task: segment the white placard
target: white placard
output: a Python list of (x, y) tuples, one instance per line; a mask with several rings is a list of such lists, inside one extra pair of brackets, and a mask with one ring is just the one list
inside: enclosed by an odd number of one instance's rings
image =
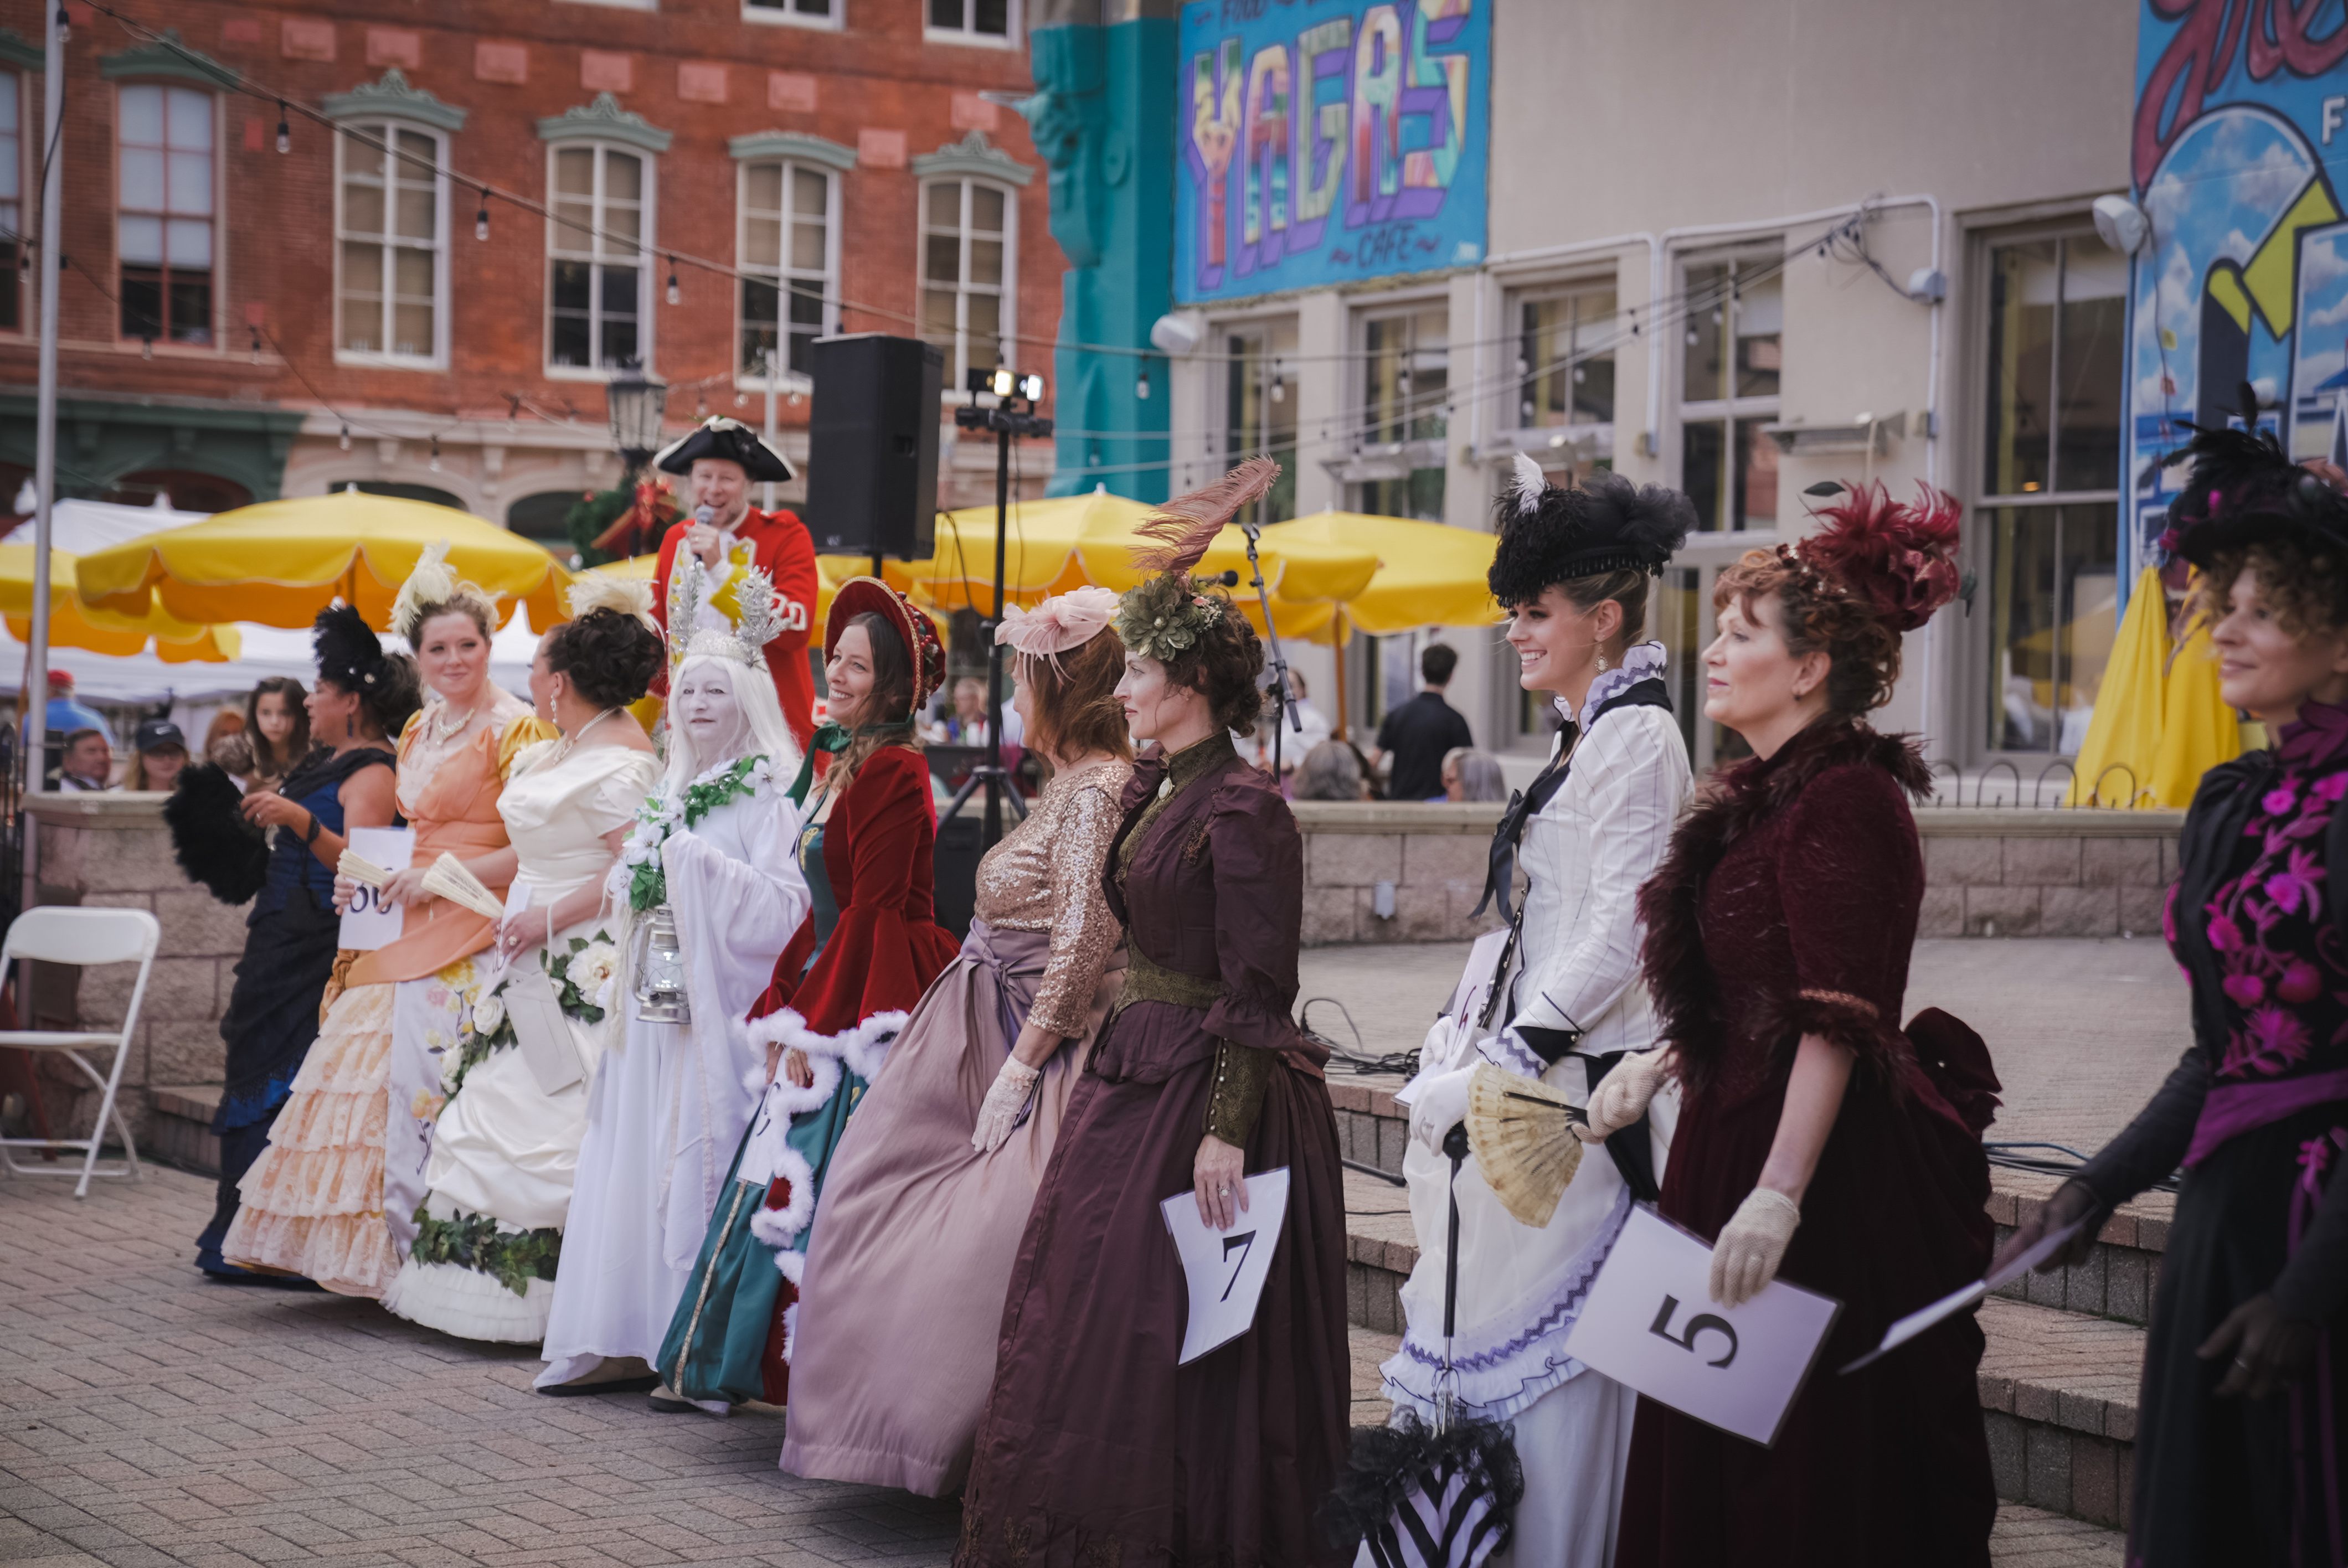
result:
[[(368, 952), (384, 948), (401, 937), (405, 912), (399, 906), (384, 903), (381, 890), (359, 884), (347, 911), (342, 916), (338, 943), (342, 948)], [(348, 846), (360, 856), (386, 870), (396, 872), (410, 867), (416, 839), (413, 828), (353, 828), (347, 835)]]
[(1891, 1324), (1878, 1348), (1841, 1368), (1842, 1374), (1856, 1372), (1938, 1323), (1974, 1305), (2034, 1267), (2069, 1243), (2085, 1222), (2080, 1220), (2042, 1238), (2002, 1268)]
[(1195, 1193), (1189, 1188), (1161, 1202), (1161, 1211), (1183, 1265), (1189, 1296), (1187, 1327), (1178, 1364), (1187, 1364), (1249, 1331), (1284, 1223), (1291, 1173), (1284, 1167), (1245, 1176), (1245, 1191), (1249, 1204), (1228, 1230), (1213, 1230), (1200, 1219)]
[(1771, 1445), (1841, 1308), (1838, 1301), (1778, 1280), (1735, 1308), (1715, 1303), (1708, 1293), (1712, 1247), (1641, 1204), (1634, 1206), (1563, 1347), (1567, 1354), (1643, 1395), (1700, 1420), (1766, 1447)]

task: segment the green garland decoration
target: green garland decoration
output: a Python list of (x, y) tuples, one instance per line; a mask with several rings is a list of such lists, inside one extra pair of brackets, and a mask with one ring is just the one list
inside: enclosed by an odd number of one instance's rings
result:
[(748, 798), (769, 776), (764, 753), (741, 757), (715, 776), (690, 784), (685, 790), (681, 811), (664, 794), (654, 794), (638, 810), (638, 825), (632, 832), (623, 852), (631, 864), (630, 901), (633, 910), (643, 913), (666, 901), (666, 886), (659, 850), (677, 826), (694, 827), (717, 808), (737, 799)]
[(461, 1212), (451, 1219), (434, 1219), (420, 1204), (414, 1217), (419, 1230), (409, 1254), (419, 1263), (453, 1265), (488, 1274), (519, 1296), (526, 1295), (530, 1279), (555, 1280), (561, 1245), (561, 1231), (558, 1226), (522, 1231), (505, 1230), (489, 1215)]
[[(458, 1062), (453, 1080), (446, 1083), (445, 1099), (453, 1101), (472, 1068), (496, 1051), (518, 1045), (518, 1034), (510, 1015), (500, 1004), (497, 1024), (486, 1032), (477, 1030), (478, 1003), (469, 1010), (459, 1036)], [(551, 950), (545, 968), (564, 1016), (591, 1025), (602, 1022), (606, 1014), (571, 977), (572, 965), (578, 956), (593, 945), (586, 938), (572, 937), (564, 954), (556, 955)], [(501, 980), (487, 996), (501, 999), (507, 982)], [(610, 939), (599, 931), (598, 936), (608, 946)]]

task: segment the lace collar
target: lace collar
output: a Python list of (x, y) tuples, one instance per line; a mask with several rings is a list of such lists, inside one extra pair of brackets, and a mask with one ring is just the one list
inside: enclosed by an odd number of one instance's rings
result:
[(1649, 641), (1630, 647), (1621, 664), (1604, 671), (1592, 681), (1579, 716), (1574, 713), (1563, 697), (1552, 697), (1552, 703), (1560, 718), (1572, 718), (1585, 731), (1601, 705), (1643, 680), (1662, 675), (1667, 664), (1667, 652), (1660, 641)]

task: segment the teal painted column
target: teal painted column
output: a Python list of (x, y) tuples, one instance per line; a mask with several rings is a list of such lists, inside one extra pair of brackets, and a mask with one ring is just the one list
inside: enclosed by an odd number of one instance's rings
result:
[[(1052, 232), (1067, 259), (1054, 368), (1053, 413), (1059, 427), (1050, 496), (1082, 494), (1104, 484), (1111, 492), (1148, 502), (1166, 498), (1170, 366), (1149, 344), (1150, 327), (1170, 308), (1177, 26), (1175, 0), (1043, 0), (1029, 35), (1035, 94), (1018, 106), (1047, 165)], [(1139, 351), (1106, 354), (1084, 344)]]

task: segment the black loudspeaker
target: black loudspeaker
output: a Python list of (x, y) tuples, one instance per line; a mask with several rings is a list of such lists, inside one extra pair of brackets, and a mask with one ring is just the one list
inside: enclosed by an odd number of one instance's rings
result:
[(937, 346), (909, 338), (867, 333), (821, 339), (810, 345), (813, 401), (810, 415), (806, 521), (819, 553), (921, 559), (932, 553), (944, 353)]
[(984, 854), (981, 815), (975, 808), (964, 810), (937, 827), (933, 856), (933, 892), (936, 921), (958, 938), (966, 938), (974, 915), (975, 884), (979, 863)]

